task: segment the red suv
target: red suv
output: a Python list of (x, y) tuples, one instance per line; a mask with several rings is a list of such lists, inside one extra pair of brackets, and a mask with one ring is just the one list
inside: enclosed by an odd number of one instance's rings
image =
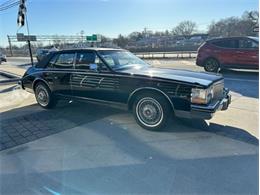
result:
[(198, 56), (197, 54), (196, 64), (199, 66), (203, 66), (206, 71), (213, 72), (217, 72), (221, 68), (228, 68), (251, 69), (259, 69), (259, 37), (231, 37), (229, 38), (221, 38), (209, 40), (204, 43), (198, 50)]

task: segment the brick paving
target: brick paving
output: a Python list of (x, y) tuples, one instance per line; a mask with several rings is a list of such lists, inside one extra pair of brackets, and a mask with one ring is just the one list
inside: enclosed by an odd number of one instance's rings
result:
[[(18, 145), (26, 143), (67, 130), (75, 127), (92, 121), (97, 120), (111, 114), (118, 112), (118, 110), (109, 108), (101, 105), (82, 103), (77, 102), (72, 105), (67, 104), (67, 106), (59, 107), (55, 109), (49, 110), (42, 110), (42, 111), (13, 118), (4, 120), (1, 120), (0, 137), (0, 151), (3, 150), (14, 147)], [(100, 110), (100, 112), (92, 112), (95, 110)]]

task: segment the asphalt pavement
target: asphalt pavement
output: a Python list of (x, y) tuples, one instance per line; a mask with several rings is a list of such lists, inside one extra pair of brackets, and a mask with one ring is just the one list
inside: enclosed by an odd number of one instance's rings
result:
[[(213, 119), (208, 121), (200, 120), (188, 120), (173, 118), (165, 130), (158, 132), (153, 132), (145, 130), (138, 126), (129, 112), (120, 108), (88, 103), (61, 101), (55, 110), (44, 110), (37, 105), (34, 96), (13, 85), (0, 86), (1, 106), (0, 104), (1, 120), (0, 138), (2, 150), (0, 154), (0, 194), (258, 194), (258, 174), (259, 170), (258, 163), (258, 126), (259, 82), (258, 71), (248, 71), (228, 70), (221, 72), (225, 79), (225, 86), (230, 88), (233, 98), (230, 108), (226, 111), (218, 112)], [(194, 59), (188, 60), (156, 60), (148, 61), (156, 66), (178, 68), (199, 71), (203, 71), (203, 69), (194, 65)], [(0, 70), (4, 69), (22, 75), (29, 60), (12, 58), (0, 66)]]

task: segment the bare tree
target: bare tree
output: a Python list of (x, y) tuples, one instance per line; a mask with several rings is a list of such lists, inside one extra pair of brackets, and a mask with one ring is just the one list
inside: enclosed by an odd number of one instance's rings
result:
[(208, 34), (213, 37), (217, 37), (222, 36), (220, 37), (240, 36), (256, 36), (257, 34), (258, 33), (254, 32), (254, 28), (258, 25), (258, 12), (244, 12), (244, 14), (240, 17), (231, 17), (224, 19), (222, 19), (216, 22), (213, 22), (209, 25), (208, 30)]
[(197, 26), (195, 22), (189, 21), (188, 20), (186, 21), (180, 22), (172, 31), (173, 35), (177, 35), (188, 36), (194, 33), (195, 31), (196, 33)]
[(127, 45), (128, 41), (128, 39), (122, 35), (120, 33), (118, 37), (119, 38), (114, 39), (113, 42), (114, 44), (118, 45), (118, 46), (123, 48)]

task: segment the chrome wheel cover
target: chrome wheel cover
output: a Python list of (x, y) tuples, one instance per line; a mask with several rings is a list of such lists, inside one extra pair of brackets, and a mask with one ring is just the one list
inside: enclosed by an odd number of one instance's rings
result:
[(47, 106), (49, 103), (49, 94), (46, 88), (40, 85), (40, 87), (39, 85), (36, 89), (36, 98), (38, 103), (42, 106)]
[(144, 125), (148, 127), (155, 127), (159, 125), (162, 122), (163, 118), (163, 111), (162, 107), (158, 101), (154, 99), (149, 97), (144, 97), (146, 98), (142, 98), (137, 104), (136, 109), (136, 115), (139, 121)]

